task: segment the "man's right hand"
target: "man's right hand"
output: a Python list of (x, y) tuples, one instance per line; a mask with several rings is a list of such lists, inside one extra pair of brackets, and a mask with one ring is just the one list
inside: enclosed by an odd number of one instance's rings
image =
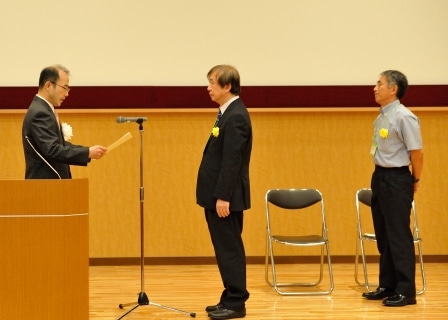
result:
[(103, 146), (97, 145), (89, 148), (89, 158), (94, 159), (100, 159), (106, 154), (107, 150), (107, 148)]

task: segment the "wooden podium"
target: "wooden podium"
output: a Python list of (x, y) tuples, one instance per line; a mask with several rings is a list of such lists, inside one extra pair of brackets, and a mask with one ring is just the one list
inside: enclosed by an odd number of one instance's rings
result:
[(71, 180), (0, 180), (0, 314), (0, 319), (17, 320), (31, 319), (36, 320), (72, 319), (81, 320), (89, 318), (89, 252), (88, 229), (88, 179), (73, 179)]

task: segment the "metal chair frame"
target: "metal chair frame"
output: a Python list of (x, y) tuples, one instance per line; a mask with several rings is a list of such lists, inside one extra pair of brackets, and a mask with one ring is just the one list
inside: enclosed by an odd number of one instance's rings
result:
[[(370, 208), (371, 202), (372, 190), (369, 188), (362, 188), (357, 191), (355, 200), (357, 213), (357, 238), (355, 256), (355, 271), (354, 275), (356, 283), (361, 286), (364, 286), (370, 293), (377, 289), (372, 287), (379, 285), (376, 283), (370, 283), (368, 279), (368, 275), (365, 251), (364, 242), (365, 241), (376, 243), (376, 237), (374, 233), (365, 233), (362, 227), (362, 223), (361, 204), (362, 204)], [(417, 246), (418, 260), (420, 267), (420, 271), (422, 279), (422, 288), (415, 293), (419, 295), (426, 291), (426, 281), (423, 258), (421, 243), (420, 230), (418, 224), (416, 209), (413, 201), (411, 210), (413, 221), (413, 234), (414, 244)], [(358, 270), (359, 268), (359, 256), (361, 254), (363, 271), (364, 282), (359, 280)]]
[[(319, 295), (328, 294), (332, 292), (334, 288), (333, 276), (331, 262), (329, 244), (328, 238), (323, 197), (319, 190), (315, 189), (272, 189), (267, 191), (265, 197), (267, 226), (266, 230), (267, 238), (265, 266), (265, 281), (276, 290), (276, 292), (282, 295)], [(320, 259), (320, 269), (318, 281), (308, 282), (278, 283), (277, 278), (274, 250), (274, 243), (298, 247), (321, 246)], [(322, 231), (321, 235), (272, 235), (270, 205), (287, 210), (283, 211), (297, 210), (299, 215), (305, 213), (297, 209), (304, 209), (320, 202), (320, 210), (322, 225)], [(300, 291), (296, 290), (292, 291), (282, 290), (283, 287), (313, 287), (317, 286), (322, 282), (325, 256), (327, 257), (328, 270), (330, 281), (330, 286), (328, 290), (318, 291)], [(272, 281), (270, 280), (269, 269), (269, 262), (271, 266)]]

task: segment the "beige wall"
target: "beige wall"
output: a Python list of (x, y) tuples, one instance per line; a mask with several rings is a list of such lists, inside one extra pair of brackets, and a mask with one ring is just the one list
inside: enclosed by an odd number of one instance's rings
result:
[[(369, 186), (372, 166), (369, 154), (372, 125), (377, 108), (365, 108), (355, 110), (333, 109), (329, 111), (289, 110), (250, 109), (253, 125), (254, 141), (251, 165), (252, 207), (246, 214), (244, 236), (248, 256), (263, 256), (265, 248), (265, 229), (264, 194), (268, 188), (319, 188), (326, 202), (332, 255), (354, 255), (356, 229), (354, 198), (356, 189)], [(148, 121), (143, 124), (144, 162), (145, 255), (151, 257), (214, 256), (201, 208), (195, 204), (195, 191), (196, 175), (204, 146), (212, 125), (215, 110), (204, 109), (190, 110), (158, 110), (142, 109), (137, 114), (148, 116)], [(116, 124), (115, 119), (123, 111), (74, 111), (60, 110), (60, 119), (72, 125), (74, 132), (72, 142), (89, 145), (98, 143), (108, 145), (128, 131), (132, 133), (133, 138), (101, 160), (92, 162), (88, 167), (73, 167), (74, 178), (88, 177), (90, 182), (90, 257), (136, 257), (140, 255), (139, 137), (138, 125), (134, 123)], [(444, 177), (448, 160), (448, 107), (427, 111), (423, 108), (413, 109), (421, 119), (425, 153), (425, 166), (422, 178), (422, 188), (415, 197), (419, 215), (424, 255), (448, 255), (448, 234), (445, 230), (448, 220), (446, 213), (448, 180)], [(23, 177), (24, 164), (20, 133), (23, 111), (4, 111), (0, 116), (0, 152), (2, 159), (0, 179), (19, 179)]]
[(221, 63), (235, 64), (242, 75), (243, 85), (369, 85), (374, 83), (378, 74), (385, 69), (396, 68), (407, 74), (411, 84), (448, 84), (448, 42), (446, 40), (448, 1), (444, 0), (336, 0), (281, 0), (271, 1), (249, 0), (230, 0), (218, 2), (207, 0), (127, 0), (81, 0), (47, 4), (34, 0), (2, 1), (0, 13), (0, 42), (2, 50), (0, 69), (0, 86), (36, 86), (39, 71), (48, 64), (63, 63), (73, 72), (72, 84), (89, 86), (130, 85), (206, 85), (205, 75), (211, 66)]

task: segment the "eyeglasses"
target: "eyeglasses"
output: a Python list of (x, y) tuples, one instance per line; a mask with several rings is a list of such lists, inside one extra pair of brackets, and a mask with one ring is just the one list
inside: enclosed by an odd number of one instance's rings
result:
[(67, 86), (62, 86), (57, 84), (57, 83), (51, 81), (49, 82), (57, 86), (62, 88), (68, 93), (71, 89), (70, 87), (66, 85)]

